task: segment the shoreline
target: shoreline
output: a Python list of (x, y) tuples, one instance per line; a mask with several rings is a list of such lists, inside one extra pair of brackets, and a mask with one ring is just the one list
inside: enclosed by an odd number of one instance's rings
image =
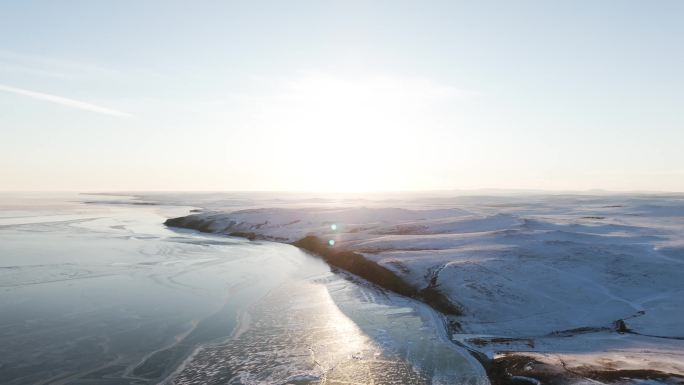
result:
[[(308, 235), (294, 242), (289, 242), (264, 236), (253, 232), (232, 232), (224, 235), (254, 240), (263, 240), (289, 244), (309, 252), (321, 258), (333, 267), (340, 268), (365, 279), (385, 289), (423, 302), (446, 315), (463, 315), (463, 310), (457, 305), (452, 303), (438, 288), (431, 286), (420, 289), (410, 285), (390, 270), (364, 257), (359, 253), (329, 245), (318, 237), (312, 235)], [(201, 232), (216, 233), (210, 229), (211, 223), (188, 222), (187, 217), (169, 218), (164, 222), (165, 226), (197, 230)]]
[[(442, 302), (435, 305), (449, 311), (446, 313), (424, 299), (435, 297), (420, 296), (420, 291), (409, 285), (389, 270), (372, 261), (368, 260), (359, 254), (343, 249), (334, 249), (317, 237), (310, 235), (291, 243), (273, 239), (251, 232), (233, 232), (225, 235), (247, 239), (251, 241), (259, 240), (272, 241), (289, 244), (299, 248), (323, 260), (332, 268), (340, 268), (351, 274), (358, 276), (377, 286), (381, 289), (391, 291), (423, 303), (440, 316), (443, 330), (437, 332), (457, 347), (464, 350), (482, 367), (491, 385), (504, 385), (513, 383), (504, 378), (498, 378), (493, 381), (491, 360), (483, 353), (450, 338), (450, 329), (446, 315), (462, 315), (462, 310), (450, 304), (453, 308), (445, 307)], [(185, 217), (169, 218), (164, 222), (165, 226), (194, 230), (207, 233), (215, 233), (206, 225), (194, 226), (194, 223), (186, 224)], [(379, 273), (381, 278), (379, 281), (373, 273)]]
[[(451, 335), (459, 332), (459, 323), (449, 319), (450, 316), (459, 316), (465, 314), (460, 306), (454, 304), (435, 286), (430, 285), (422, 289), (412, 286), (392, 271), (354, 251), (336, 246), (331, 246), (315, 235), (307, 235), (297, 240), (268, 236), (252, 231), (216, 231), (213, 220), (206, 221), (190, 216), (167, 219), (164, 224), (169, 227), (186, 228), (208, 233), (216, 233), (253, 240), (263, 240), (293, 245), (322, 259), (332, 268), (339, 268), (368, 281), (383, 289), (414, 299), (425, 304), (441, 315), (445, 334), (449, 341), (460, 348), (466, 350), (482, 367), (491, 385), (548, 384), (566, 385), (589, 382), (611, 384), (626, 384), (641, 380), (656, 380), (664, 384), (684, 384), (684, 375), (644, 368), (631, 370), (612, 368), (608, 365), (569, 368), (559, 355), (558, 362), (540, 359), (540, 356), (553, 355), (551, 351), (537, 350), (489, 350), (490, 355), (464, 342), (454, 339)], [(620, 332), (616, 329), (610, 332)]]

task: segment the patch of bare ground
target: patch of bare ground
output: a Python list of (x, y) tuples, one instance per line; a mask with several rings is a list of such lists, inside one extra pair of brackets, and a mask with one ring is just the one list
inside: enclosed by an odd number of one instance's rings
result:
[(631, 380), (656, 380), (667, 384), (678, 385), (684, 384), (684, 376), (664, 372), (656, 370), (643, 369), (629, 370), (598, 370), (592, 367), (592, 368), (581, 369), (579, 373), (588, 378), (607, 383), (616, 384)]
[(358, 247), (357, 252), (367, 254), (377, 254), (393, 250), (389, 248), (379, 248), (375, 247), (377, 248), (359, 248)]
[(392, 266), (399, 271), (404, 274), (409, 274), (410, 270), (407, 266), (400, 261), (395, 259), (385, 261), (385, 263)]
[(467, 340), (468, 343), (474, 345), (478, 347), (483, 347), (492, 344), (498, 344), (496, 345), (504, 344), (504, 345), (521, 343), (524, 344), (530, 348), (534, 348), (535, 346), (534, 340), (530, 338), (519, 338), (497, 337), (478, 337), (476, 338), (472, 338)]
[[(555, 331), (549, 334), (550, 336), (555, 337), (573, 337), (581, 334), (585, 334), (601, 332), (615, 330), (608, 327), (580, 327), (577, 328), (559, 331)], [(620, 329), (615, 329), (618, 331)]]
[(429, 227), (425, 225), (398, 225), (392, 228), (378, 230), (374, 233), (381, 235), (422, 235), (428, 233)]
[(653, 380), (670, 385), (684, 385), (684, 376), (650, 369), (620, 370), (613, 367), (609, 364), (568, 368), (560, 358), (557, 363), (544, 362), (523, 353), (505, 353), (492, 360), (483, 363), (487, 372), (492, 385), (542, 384), (549, 385), (567, 385), (597, 381), (606, 384), (628, 384), (637, 383), (644, 380)]

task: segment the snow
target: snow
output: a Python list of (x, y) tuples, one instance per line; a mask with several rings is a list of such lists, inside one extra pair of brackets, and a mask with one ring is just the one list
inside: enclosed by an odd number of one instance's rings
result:
[[(390, 269), (417, 288), (427, 287), (433, 279), (443, 293), (464, 309), (464, 315), (455, 318), (461, 326), (459, 339), (468, 345), (468, 335), (535, 339), (534, 349), (493, 343), (479, 350), (535, 350), (537, 354), (567, 352), (567, 362), (595, 362), (597, 354), (619, 363), (613, 367), (662, 366), (674, 373), (684, 374), (684, 368), (671, 362), (684, 362), (684, 344), (676, 337), (684, 337), (684, 197), (676, 194), (568, 195), (441, 196), (400, 196), (364, 198), (276, 199), (271, 196), (214, 199), (195, 196), (183, 202), (207, 209), (184, 219), (215, 233), (254, 233), (267, 239), (290, 243), (310, 234), (335, 241), (334, 247), (357, 252)], [(622, 319), (636, 334), (618, 334), (612, 331), (614, 321)], [(559, 337), (557, 332), (590, 327), (595, 333), (565, 333), (573, 337)], [(172, 199), (155, 195), (156, 200)], [(223, 205), (219, 201), (241, 203)], [(663, 354), (645, 354), (645, 350)]]

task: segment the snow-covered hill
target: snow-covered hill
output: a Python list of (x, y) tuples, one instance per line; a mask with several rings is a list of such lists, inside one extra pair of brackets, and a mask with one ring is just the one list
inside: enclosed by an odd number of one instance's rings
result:
[[(556, 196), (531, 195), (527, 196), (415, 198), (400, 200), (349, 202), (304, 205), (300, 202), (279, 201), (277, 207), (236, 210), (206, 204), (209, 210), (171, 221), (172, 225), (193, 228), (216, 233), (234, 234), (291, 243), (310, 235), (329, 243), (331, 249), (353, 252), (388, 269), (417, 290), (435, 288), (462, 309), (462, 314), (450, 317), (455, 339), (492, 356), (503, 351), (531, 351), (555, 354), (571, 366), (622, 369), (651, 369), (684, 375), (684, 197), (676, 195)], [(265, 202), (254, 201), (252, 208)]]

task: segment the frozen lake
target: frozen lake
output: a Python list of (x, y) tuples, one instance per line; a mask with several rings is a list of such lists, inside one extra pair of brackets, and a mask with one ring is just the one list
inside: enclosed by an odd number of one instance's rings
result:
[(386, 292), (342, 274), (333, 273), (325, 263), (291, 246), (267, 242), (256, 242), (166, 228), (162, 223), (168, 218), (187, 214), (192, 207), (141, 205), (117, 196), (118, 204), (83, 203), (95, 198), (85, 195), (2, 195), (0, 207), (0, 382), (4, 384), (67, 383), (97, 384), (198, 383), (266, 384), (407, 383), (487, 383), (481, 367), (468, 354), (447, 340), (441, 318), (423, 304)]

